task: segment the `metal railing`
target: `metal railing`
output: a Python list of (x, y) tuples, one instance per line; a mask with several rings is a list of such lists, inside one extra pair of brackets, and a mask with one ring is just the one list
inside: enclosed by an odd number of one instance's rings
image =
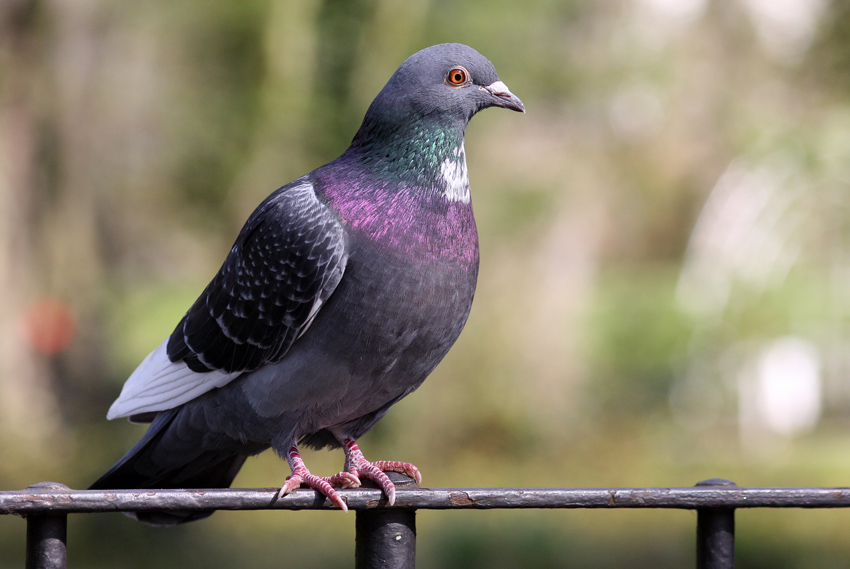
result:
[[(688, 509), (697, 511), (697, 569), (730, 569), (734, 567), (735, 510), (741, 508), (850, 508), (850, 488), (762, 488), (740, 487), (727, 480), (709, 479), (693, 487), (677, 488), (420, 488), (401, 475), (394, 475), (397, 489), (395, 506), (388, 507), (381, 490), (366, 488), (341, 490), (349, 509), (356, 511), (355, 565), (357, 569), (414, 567), (416, 542), (415, 515), (417, 509), (449, 510), (458, 509), (510, 509), (643, 508)], [(72, 490), (60, 484), (46, 482), (33, 485), (22, 491), (0, 491), (0, 514), (20, 515), (27, 520), (26, 569), (65, 569), (67, 514), (156, 510), (231, 510), (300, 509), (335, 510), (322, 495), (312, 490), (298, 490), (279, 500), (275, 489), (131, 490)]]

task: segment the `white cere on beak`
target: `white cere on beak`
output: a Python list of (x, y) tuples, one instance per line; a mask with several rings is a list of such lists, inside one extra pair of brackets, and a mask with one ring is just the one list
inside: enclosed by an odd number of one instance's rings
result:
[(506, 84), (501, 81), (496, 81), (487, 87), (488, 91), (497, 96), (509, 97), (513, 96)]
[(481, 88), (497, 98), (500, 102), (495, 104), (498, 106), (520, 112), (525, 112), (525, 108), (521, 100), (512, 93), (502, 81), (496, 81), (488, 86)]

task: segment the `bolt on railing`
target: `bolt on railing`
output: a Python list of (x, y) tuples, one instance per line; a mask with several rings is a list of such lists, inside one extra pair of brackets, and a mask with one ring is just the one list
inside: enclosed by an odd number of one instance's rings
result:
[[(418, 509), (449, 510), (453, 509), (632, 508), (692, 509), (697, 511), (697, 569), (729, 569), (734, 568), (735, 510), (741, 508), (850, 508), (850, 488), (759, 488), (739, 487), (727, 480), (711, 479), (686, 488), (470, 488), (466, 489), (420, 488), (404, 476), (393, 475), (397, 490), (395, 506), (389, 507), (381, 490), (368, 488), (341, 490), (349, 509), (356, 511), (355, 565), (357, 569), (414, 567), (416, 542), (415, 513)], [(64, 569), (66, 565), (66, 526), (68, 514), (157, 510), (196, 510), (335, 509), (325, 497), (312, 490), (298, 490), (279, 500), (275, 489), (121, 490), (73, 490), (56, 483), (39, 483), (22, 491), (0, 492), (0, 514), (16, 514), (27, 518), (27, 569)]]

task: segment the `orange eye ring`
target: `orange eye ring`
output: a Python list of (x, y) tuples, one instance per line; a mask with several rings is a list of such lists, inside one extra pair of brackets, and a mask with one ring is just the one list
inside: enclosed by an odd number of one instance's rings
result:
[(469, 82), (469, 73), (463, 66), (455, 66), (448, 73), (446, 79), (447, 84), (451, 86), (461, 86)]

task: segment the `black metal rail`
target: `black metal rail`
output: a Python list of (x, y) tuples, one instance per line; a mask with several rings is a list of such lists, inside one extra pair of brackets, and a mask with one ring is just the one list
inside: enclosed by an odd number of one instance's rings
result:
[[(740, 508), (850, 508), (850, 488), (746, 488), (722, 479), (711, 479), (686, 488), (487, 488), (441, 489), (419, 488), (403, 477), (395, 478), (397, 485), (396, 504), (389, 508), (380, 490), (365, 488), (340, 491), (350, 508), (356, 512), (355, 566), (359, 569), (378, 567), (409, 568), (414, 567), (416, 538), (415, 513), (417, 509), (494, 509), (657, 508), (697, 510), (697, 569), (731, 569), (734, 565), (734, 511)], [(56, 483), (39, 483), (22, 491), (0, 492), (0, 514), (21, 515), (27, 519), (27, 569), (63, 569), (66, 565), (66, 522), (68, 514), (180, 509), (189, 510), (334, 509), (324, 497), (312, 490), (298, 490), (279, 500), (275, 489), (133, 490), (101, 491), (73, 490)]]

